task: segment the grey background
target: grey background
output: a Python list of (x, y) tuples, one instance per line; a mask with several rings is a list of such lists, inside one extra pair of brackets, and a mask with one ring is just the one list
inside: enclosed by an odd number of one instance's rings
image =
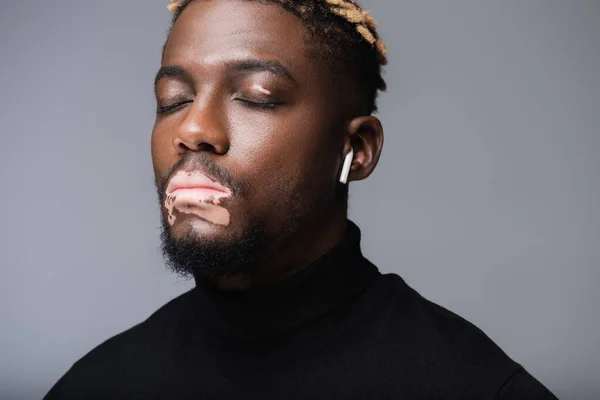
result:
[[(381, 97), (380, 115), (386, 129), (386, 142), (380, 167), (369, 180), (351, 186), (351, 216), (363, 229), (365, 254), (385, 272), (397, 272), (425, 296), (471, 320), (559, 396), (566, 399), (600, 399), (599, 275), (600, 249), (600, 162), (600, 1), (567, 0), (493, 1), (370, 0), (362, 2), (372, 10), (390, 49), (389, 92)], [(154, 108), (152, 84), (169, 19), (165, 0), (41, 1), (3, 1), (0, 10), (0, 139), (2, 184), (0, 238), (0, 399), (39, 399), (72, 363), (100, 342), (138, 322), (192, 284), (167, 273), (158, 252), (158, 209), (153, 187), (149, 143)]]

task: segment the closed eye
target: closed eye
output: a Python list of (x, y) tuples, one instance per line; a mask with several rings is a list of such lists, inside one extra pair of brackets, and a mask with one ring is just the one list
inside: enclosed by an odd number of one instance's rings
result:
[(192, 103), (192, 101), (187, 100), (185, 101), (181, 101), (177, 102), (164, 106), (159, 106), (157, 109), (157, 114), (166, 114), (177, 110), (187, 104)]
[(266, 109), (273, 109), (282, 104), (283, 103), (277, 102), (271, 102), (253, 101), (242, 98), (235, 99), (241, 102), (246, 106), (251, 108)]

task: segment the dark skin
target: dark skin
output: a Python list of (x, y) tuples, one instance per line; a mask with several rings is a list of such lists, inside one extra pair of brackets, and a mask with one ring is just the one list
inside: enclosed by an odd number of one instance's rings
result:
[[(343, 105), (330, 75), (306, 49), (307, 35), (300, 20), (278, 6), (244, 1), (195, 1), (186, 8), (173, 28), (164, 49), (161, 72), (157, 77), (156, 90), (158, 112), (152, 136), (152, 154), (155, 176), (159, 183), (182, 157), (191, 157), (203, 153), (246, 189), (224, 201), (223, 205), (231, 214), (231, 223), (226, 226), (210, 223), (190, 214), (179, 216), (169, 232), (175, 239), (188, 235), (192, 228), (197, 240), (234, 241), (242, 237), (252, 219), (262, 221), (270, 234), (281, 239), (272, 241), (265, 251), (268, 256), (252, 275), (216, 277), (214, 284), (225, 290), (246, 290), (280, 282), (303, 268), (328, 251), (343, 239), (347, 221), (347, 206), (339, 179), (344, 157), (353, 148), (355, 153), (348, 181), (360, 180), (370, 176), (378, 161), (383, 143), (383, 132), (380, 121), (372, 116), (356, 116), (356, 111)], [(297, 230), (280, 235), (291, 215), (298, 220)], [(163, 218), (167, 218), (167, 210), (162, 205)]]

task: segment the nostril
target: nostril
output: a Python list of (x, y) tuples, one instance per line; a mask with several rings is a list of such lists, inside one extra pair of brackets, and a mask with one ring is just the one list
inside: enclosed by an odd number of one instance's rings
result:
[(212, 145), (208, 143), (200, 143), (195, 150), (198, 151), (206, 151), (216, 153), (217, 151), (217, 150), (214, 145)]
[(199, 151), (203, 152), (220, 153), (219, 149), (216, 146), (206, 142), (202, 142), (196, 143), (189, 141), (185, 141), (178, 138), (174, 142), (175, 147), (180, 154), (187, 153), (185, 152), (191, 151), (195, 152)]
[(185, 129), (180, 129), (173, 137), (173, 146), (178, 153), (181, 154), (190, 151), (198, 152), (197, 151), (209, 152), (217, 154), (224, 154), (228, 151), (229, 145), (229, 141), (227, 135), (219, 130)]

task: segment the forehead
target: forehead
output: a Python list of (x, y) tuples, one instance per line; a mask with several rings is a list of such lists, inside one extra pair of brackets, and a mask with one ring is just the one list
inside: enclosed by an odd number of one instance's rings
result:
[(163, 64), (175, 64), (179, 65), (198, 64), (207, 67), (221, 64), (234, 59), (254, 58), (275, 59), (298, 75), (316, 73), (319, 69), (309, 56), (306, 46), (307, 33), (299, 18), (281, 8), (279, 5), (241, 0), (195, 0), (185, 9), (175, 24), (168, 39), (163, 56)]

